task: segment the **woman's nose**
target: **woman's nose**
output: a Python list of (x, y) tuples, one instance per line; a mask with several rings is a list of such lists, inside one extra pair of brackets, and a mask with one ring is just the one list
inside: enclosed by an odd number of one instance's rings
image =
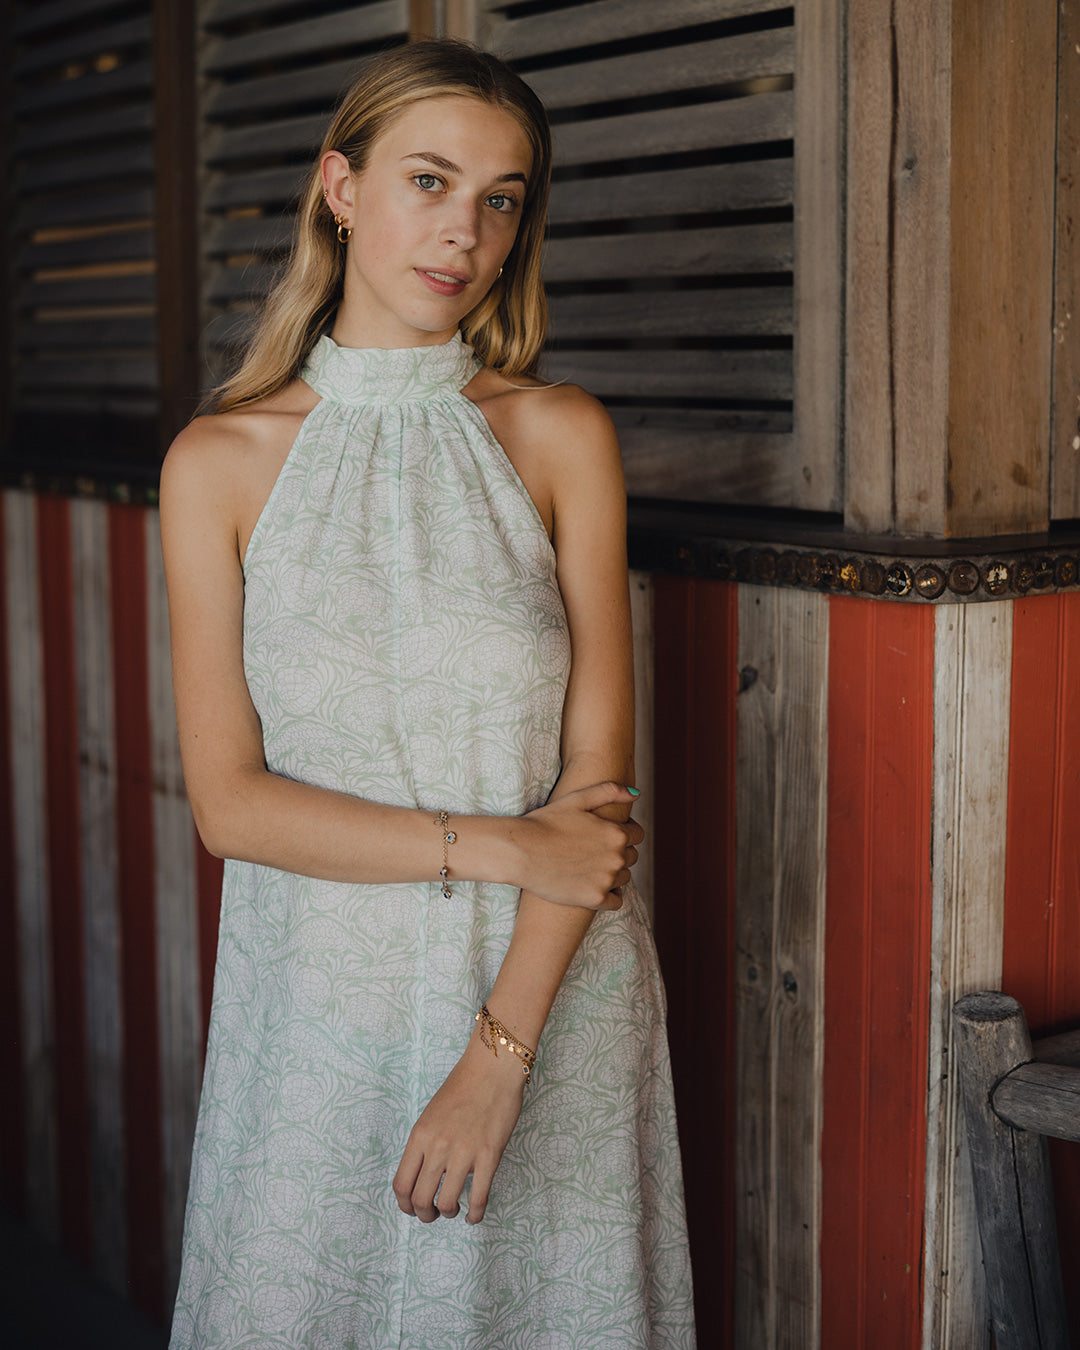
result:
[(439, 238), (444, 242), (453, 244), (462, 249), (470, 249), (475, 245), (478, 231), (477, 209), (474, 204), (463, 201), (455, 202), (451, 201), (448, 205)]

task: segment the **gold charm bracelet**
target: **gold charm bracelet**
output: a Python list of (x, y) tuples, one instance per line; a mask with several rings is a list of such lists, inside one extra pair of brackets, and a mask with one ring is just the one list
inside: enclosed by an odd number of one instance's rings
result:
[(536, 1052), (525, 1045), (508, 1031), (502, 1023), (491, 1014), (485, 1003), (474, 1019), (480, 1023), (480, 1037), (483, 1044), (489, 1047), (497, 1059), (499, 1045), (504, 1046), (521, 1060), (526, 1085), (530, 1084), (532, 1070), (536, 1060)]
[(453, 893), (448, 882), (448, 846), (456, 842), (457, 837), (456, 832), (449, 828), (448, 819), (448, 813), (444, 810), (440, 810), (433, 822), (440, 827), (442, 834), (442, 866), (439, 873), (441, 881), (443, 899), (452, 899)]

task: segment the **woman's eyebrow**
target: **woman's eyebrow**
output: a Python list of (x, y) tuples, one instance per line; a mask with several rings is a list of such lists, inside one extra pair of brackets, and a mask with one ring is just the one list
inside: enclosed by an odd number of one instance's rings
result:
[[(461, 175), (463, 171), (461, 167), (434, 152), (414, 152), (402, 157), (403, 160), (412, 159), (422, 160), (446, 172)], [(501, 182), (517, 181), (527, 186), (528, 179), (526, 175), (520, 172), (509, 172), (498, 176), (492, 181)]]

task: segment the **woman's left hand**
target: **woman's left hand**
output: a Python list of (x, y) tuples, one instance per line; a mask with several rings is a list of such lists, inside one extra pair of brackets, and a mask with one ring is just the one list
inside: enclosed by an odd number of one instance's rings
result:
[(427, 1224), (441, 1217), (454, 1218), (460, 1211), (460, 1196), (469, 1174), (472, 1178), (466, 1222), (477, 1223), (483, 1218), (495, 1172), (521, 1111), (525, 1084), (520, 1059), (505, 1050), (495, 1058), (475, 1030), (463, 1055), (413, 1127), (392, 1185), (400, 1209)]

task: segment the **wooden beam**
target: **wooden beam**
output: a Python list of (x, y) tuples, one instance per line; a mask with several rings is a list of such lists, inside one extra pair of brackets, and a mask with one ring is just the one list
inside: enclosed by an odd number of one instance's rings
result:
[(743, 1350), (766, 1346), (817, 1347), (820, 1334), (821, 1091), (824, 1048), (825, 789), (829, 600), (823, 596), (739, 586), (738, 657), (741, 690), (738, 700), (736, 864), (736, 1144), (735, 1345)]
[(952, 34), (949, 311), (950, 331), (946, 532), (956, 536), (1045, 530), (1049, 515), (1049, 418), (1052, 358), (1057, 0), (1034, 0), (1020, 7), (1008, 0), (952, 0)]
[(842, 160), (842, 49), (840, 0), (807, 0), (796, 7), (794, 198), (795, 267), (794, 274), (795, 334), (795, 449), (798, 505), (806, 510), (837, 511), (842, 508), (841, 437), (843, 352), (843, 291), (841, 170)]
[(967, 607), (940, 606), (935, 611), (934, 674), (934, 743), (932, 916), (923, 1311), (923, 1345), (939, 1350), (962, 1350), (978, 1344), (987, 1320), (986, 1298), (951, 1021), (952, 1005), (961, 994), (1001, 984), (1009, 741), (1008, 721), (999, 711), (1009, 706), (1012, 645), (1012, 605), (1002, 603)]
[(1051, 517), (1057, 519), (1080, 519), (1080, 296), (1080, 173), (1076, 172), (1080, 159), (1080, 5), (1067, 3), (1060, 6), (1058, 51), (1055, 286), (1053, 335), (1054, 353), (1051, 459)]

